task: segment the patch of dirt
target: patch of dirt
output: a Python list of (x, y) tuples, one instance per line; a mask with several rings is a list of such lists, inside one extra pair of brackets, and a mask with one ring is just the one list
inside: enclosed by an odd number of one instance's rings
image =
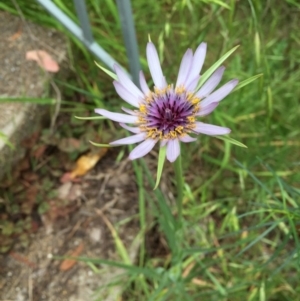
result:
[[(98, 265), (102, 272), (96, 275), (88, 265), (82, 262), (63, 262), (52, 257), (68, 255), (105, 259), (120, 260), (115, 247), (111, 232), (110, 223), (115, 227), (132, 260), (134, 260), (138, 247), (131, 244), (139, 229), (139, 223), (137, 218), (138, 204), (137, 189), (131, 163), (127, 158), (116, 164), (117, 149), (110, 149), (93, 170), (84, 176), (73, 181), (61, 182), (62, 174), (59, 170), (64, 169), (71, 165), (71, 160), (63, 159), (68, 157), (61, 151), (48, 145), (38, 146), (39, 140), (35, 140), (36, 148), (31, 148), (40, 159), (39, 164), (45, 164), (39, 170), (25, 159), (18, 166), (19, 170), (18, 177), (13, 179), (9, 186), (2, 188), (1, 192), (4, 205), (8, 206), (8, 202), (13, 202), (19, 206), (29, 206), (27, 213), (22, 209), (15, 213), (10, 210), (5, 211), (5, 206), (0, 207), (0, 215), (13, 225), (14, 230), (18, 222), (27, 220), (26, 228), (22, 223), (22, 231), (18, 233), (12, 233), (10, 237), (15, 242), (13, 247), (4, 255), (0, 255), (0, 300), (33, 301), (48, 300), (46, 301), (71, 300), (77, 301), (94, 300), (116, 300), (118, 291), (115, 287), (110, 290), (101, 291), (95, 295), (95, 291), (101, 286), (109, 282), (111, 278), (121, 274), (118, 270)], [(47, 191), (45, 179), (55, 185)], [(8, 235), (4, 236), (2, 230), (1, 239), (1, 244)], [(57, 159), (61, 165), (56, 169)], [(128, 222), (118, 224), (126, 218)]]

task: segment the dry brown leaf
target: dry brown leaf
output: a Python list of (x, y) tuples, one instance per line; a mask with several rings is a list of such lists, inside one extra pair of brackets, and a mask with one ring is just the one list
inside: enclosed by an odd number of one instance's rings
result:
[(58, 63), (54, 60), (48, 52), (41, 50), (32, 50), (26, 52), (26, 59), (36, 61), (39, 65), (40, 67), (49, 72), (51, 72), (55, 73), (59, 71), (59, 67)]
[(39, 159), (43, 156), (48, 146), (45, 143), (44, 145), (40, 145), (34, 150), (32, 155), (33, 155), (34, 158)]
[(100, 159), (106, 154), (107, 150), (107, 148), (101, 148), (99, 152), (97, 153), (89, 153), (85, 155), (83, 155), (77, 160), (75, 169), (70, 173), (70, 178), (73, 179), (78, 176), (82, 176), (84, 175), (95, 166)]
[[(72, 259), (66, 259), (61, 263), (60, 268), (61, 271), (66, 271), (72, 268), (77, 262), (76, 260)], [(77, 248), (73, 251), (68, 252), (65, 256), (74, 257), (78, 256), (82, 253), (84, 246), (82, 242), (81, 244), (79, 244)]]
[(213, 287), (213, 285), (206, 281), (202, 280), (198, 278), (193, 278), (192, 281), (193, 284), (204, 287), (204, 286), (209, 287)]
[(31, 268), (35, 268), (37, 267), (35, 263), (31, 261), (25, 256), (21, 254), (11, 251), (9, 254), (10, 256), (11, 257), (17, 261), (30, 267)]
[(21, 27), (18, 31), (11, 36), (10, 37), (9, 36), (7, 40), (12, 42), (12, 41), (16, 40), (21, 36), (22, 32)]

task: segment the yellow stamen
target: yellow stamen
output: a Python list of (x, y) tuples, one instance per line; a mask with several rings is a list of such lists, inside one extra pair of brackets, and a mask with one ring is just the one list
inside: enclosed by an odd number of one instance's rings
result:
[(182, 126), (177, 126), (175, 129), (175, 130), (178, 134), (182, 134), (182, 133), (184, 129), (184, 127)]
[(190, 123), (194, 123), (195, 121), (195, 117), (193, 116), (188, 116), (187, 119)]
[(180, 86), (176, 88), (175, 93), (180, 94), (181, 94), (185, 93), (186, 89), (185, 90), (184, 86)]
[(146, 105), (142, 104), (143, 105), (140, 105), (139, 109), (141, 113), (146, 114), (147, 113), (147, 109)]

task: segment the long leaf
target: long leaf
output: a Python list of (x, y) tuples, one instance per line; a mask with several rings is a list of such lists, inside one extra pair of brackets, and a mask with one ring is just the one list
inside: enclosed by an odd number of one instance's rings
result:
[(12, 144), (4, 133), (0, 131), (0, 140), (3, 140), (5, 144), (11, 148), (13, 151), (15, 148), (16, 147)]
[(115, 145), (105, 144), (99, 144), (92, 141), (88, 141), (93, 145), (99, 147), (117, 147)]
[(226, 141), (233, 144), (244, 148), (248, 148), (247, 146), (240, 142), (230, 137), (226, 136), (214, 136), (214, 137), (224, 141)]
[(241, 82), (237, 85), (233, 91), (234, 92), (245, 86), (249, 84), (263, 75), (263, 73), (259, 74), (258, 74), (247, 79)]
[(82, 120), (96, 120), (103, 119), (107, 119), (107, 117), (101, 116), (93, 116), (87, 117), (73, 116), (77, 119)]
[(96, 66), (99, 68), (115, 80), (119, 79), (117, 77), (117, 75), (105, 68), (95, 61)]
[(52, 105), (56, 103), (56, 100), (51, 98), (35, 98), (19, 97), (15, 97), (11, 98), (7, 97), (0, 97), (0, 103), (3, 102), (25, 102), (37, 104), (44, 105)]
[(166, 155), (166, 146), (160, 148), (158, 161), (157, 174), (156, 181), (155, 185), (154, 190), (158, 187), (162, 173), (163, 167), (165, 161)]
[(240, 46), (238, 45), (237, 45), (226, 53), (215, 63), (202, 75), (199, 81), (196, 89), (194, 90), (197, 91), (204, 83), (214, 72), (234, 51)]
[[(102, 264), (116, 267), (121, 268), (133, 275), (137, 275), (142, 274), (146, 277), (149, 278), (158, 278), (159, 276), (158, 274), (151, 269), (144, 267), (139, 267), (135, 265), (121, 263), (119, 262), (109, 260), (97, 259), (82, 257), (73, 257), (75, 258), (70, 257), (70, 259), (73, 259), (84, 262), (91, 262), (95, 264)], [(63, 257), (54, 257), (60, 259), (65, 258)]]

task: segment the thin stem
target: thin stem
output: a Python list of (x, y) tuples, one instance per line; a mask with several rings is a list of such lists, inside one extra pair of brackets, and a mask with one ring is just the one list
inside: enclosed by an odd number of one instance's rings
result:
[(176, 182), (177, 193), (177, 197), (176, 202), (177, 200), (178, 221), (178, 228), (181, 228), (182, 224), (182, 206), (183, 198), (184, 180), (182, 170), (182, 165), (181, 154), (180, 154), (177, 159), (174, 163), (175, 176)]

